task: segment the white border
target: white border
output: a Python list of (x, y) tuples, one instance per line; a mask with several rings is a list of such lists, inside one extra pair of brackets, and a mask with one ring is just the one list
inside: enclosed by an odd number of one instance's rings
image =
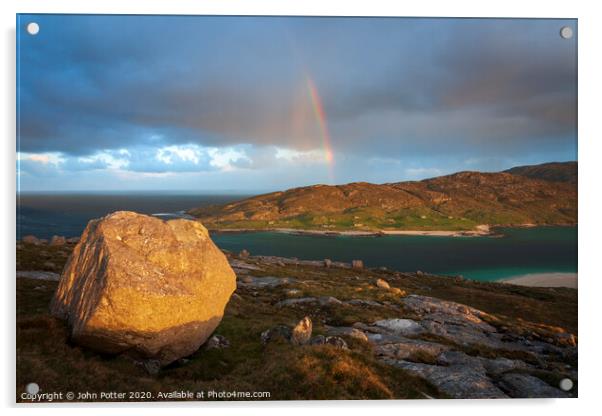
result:
[[(11, 414), (17, 410), (25, 414), (41, 411), (45, 414), (105, 414), (124, 407), (119, 413), (132, 412), (163, 416), (166, 411), (182, 413), (259, 414), (305, 414), (320, 411), (364, 414), (374, 406), (378, 412), (408, 412), (424, 414), (506, 415), (510, 412), (529, 411), (563, 415), (585, 412), (596, 407), (597, 389), (600, 384), (600, 351), (602, 344), (598, 305), (601, 299), (601, 270), (595, 262), (600, 255), (600, 223), (602, 202), (600, 181), (601, 157), (600, 101), (602, 96), (600, 77), (602, 70), (599, 50), (602, 39), (602, 23), (595, 2), (555, 1), (529, 2), (522, 0), (490, 1), (456, 0), (399, 2), (376, 0), (308, 0), (291, 2), (272, 0), (255, 1), (249, 0), (194, 1), (176, 0), (92, 0), (86, 1), (2, 0), (1, 7), (3, 58), (1, 68), (4, 97), (0, 103), (4, 133), (2, 144), (2, 174), (3, 193), (0, 255), (3, 268), (2, 306), (4, 341), (0, 343), (3, 375), (0, 384), (1, 403)], [(29, 13), (210, 14), (266, 15), (429, 16), (446, 17), (542, 17), (579, 18), (579, 44), (579, 247), (580, 343), (579, 400), (519, 400), (491, 401), (477, 400), (422, 402), (410, 401), (366, 402), (301, 402), (173, 404), (166, 410), (165, 404), (137, 405), (120, 405), (104, 404), (97, 407), (49, 406), (14, 408), (14, 314), (15, 156), (15, 17), (16, 12)]]

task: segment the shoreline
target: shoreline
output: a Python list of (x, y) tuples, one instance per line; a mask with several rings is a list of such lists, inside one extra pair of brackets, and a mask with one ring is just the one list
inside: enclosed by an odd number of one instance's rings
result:
[[(394, 236), (398, 235), (417, 236), (448, 237), (488, 237), (495, 238), (504, 237), (503, 233), (499, 231), (502, 228), (534, 228), (557, 227), (577, 227), (577, 224), (529, 224), (523, 224), (493, 225), (485, 224), (479, 225), (475, 228), (470, 230), (389, 230), (385, 229), (381, 230), (336, 230), (281, 228), (277, 227), (255, 228), (211, 228), (207, 226), (208, 232), (217, 234), (238, 233), (273, 232), (294, 235), (323, 236), (334, 236), (378, 237), (390, 235)], [(196, 218), (196, 221), (202, 221)]]
[(537, 287), (548, 287), (552, 288), (557, 287), (562, 287), (576, 289), (578, 288), (578, 273), (564, 272), (548, 272), (546, 273), (530, 273), (509, 278), (505, 278), (497, 281), (498, 283), (511, 284), (520, 286)]
[(476, 229), (470, 230), (373, 230), (327, 230), (305, 229), (283, 228), (273, 228), (251, 229), (246, 228), (216, 229), (208, 228), (210, 233), (242, 233), (265, 232), (272, 232), (295, 235), (334, 236), (378, 237), (382, 236), (391, 235), (425, 236), (444, 237), (471, 237), (502, 236), (498, 233), (495, 233), (489, 225), (479, 225)]

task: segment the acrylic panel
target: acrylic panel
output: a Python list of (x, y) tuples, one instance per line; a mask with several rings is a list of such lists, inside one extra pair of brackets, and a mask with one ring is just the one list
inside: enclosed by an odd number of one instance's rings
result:
[(552, 19), (246, 16), (182, 16), (26, 14), (17, 16), (17, 106), (16, 401), (23, 402), (406, 399), (577, 398), (577, 19)]

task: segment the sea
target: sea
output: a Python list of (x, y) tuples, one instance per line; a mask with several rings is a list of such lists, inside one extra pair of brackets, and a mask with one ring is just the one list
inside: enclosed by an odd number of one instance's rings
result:
[[(245, 249), (256, 255), (271, 255), (311, 260), (329, 259), (348, 262), (354, 259), (361, 259), (367, 267), (382, 267), (402, 271), (418, 271), (452, 276), (461, 275), (466, 278), (483, 281), (496, 281), (530, 274), (547, 273), (577, 273), (577, 227), (547, 227), (496, 229), (501, 236), (491, 237), (387, 236), (374, 237), (297, 235), (273, 232), (213, 233), (212, 238), (220, 248), (235, 252)], [(17, 239), (30, 234), (43, 238), (61, 235), (68, 237), (79, 236), (89, 220), (120, 210), (129, 210), (165, 218), (187, 217), (186, 211), (191, 208), (234, 201), (251, 195), (233, 194), (207, 194), (172, 192), (113, 192), (107, 193), (24, 193), (17, 195)]]

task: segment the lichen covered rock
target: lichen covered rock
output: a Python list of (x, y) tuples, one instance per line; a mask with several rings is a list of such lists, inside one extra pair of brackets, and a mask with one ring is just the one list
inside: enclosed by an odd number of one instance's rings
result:
[(154, 217), (122, 211), (89, 222), (65, 267), (51, 306), (52, 315), (68, 320), (73, 342), (104, 353), (125, 353), (136, 358), (155, 359), (165, 365), (194, 352), (208, 339), (221, 320), (227, 303), (236, 287), (236, 277), (223, 253), (214, 245), (205, 227), (199, 222), (181, 219), (163, 221)]

